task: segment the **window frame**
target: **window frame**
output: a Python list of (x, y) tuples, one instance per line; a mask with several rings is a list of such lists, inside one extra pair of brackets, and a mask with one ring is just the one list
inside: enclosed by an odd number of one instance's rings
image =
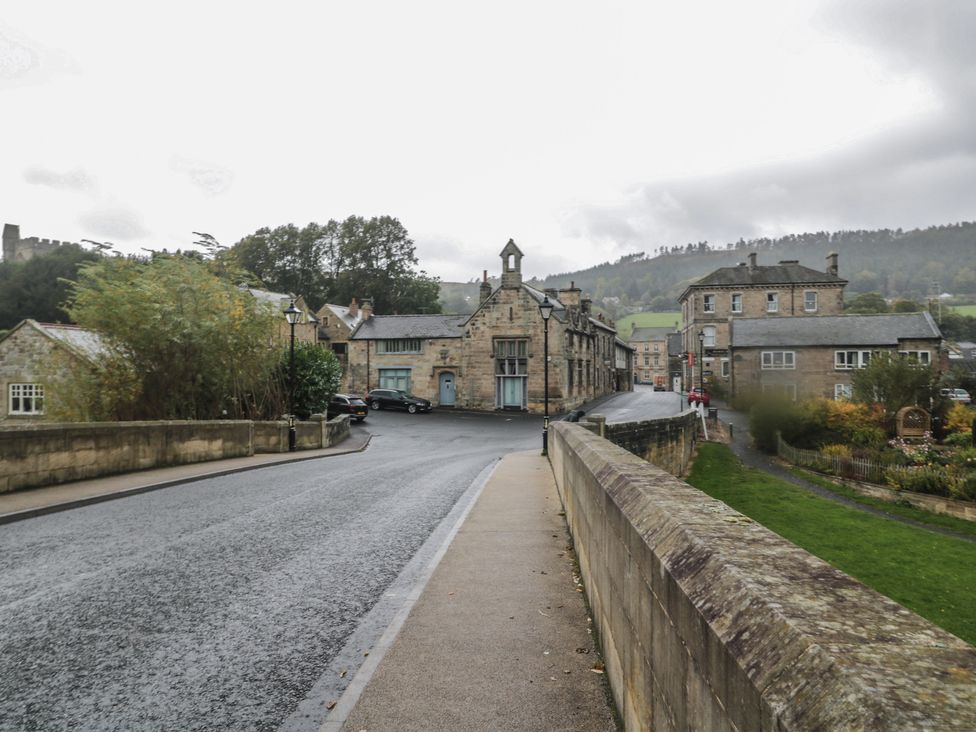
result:
[(852, 399), (852, 384), (835, 383), (834, 388), (834, 401), (848, 401)]
[[(847, 370), (852, 370), (865, 368), (870, 362), (873, 355), (873, 351), (855, 349), (853, 350), (835, 350), (834, 355), (834, 370), (840, 371)], [(848, 356), (855, 355), (854, 363), (851, 363)]]
[(716, 313), (716, 295), (712, 293), (702, 295), (702, 313)]
[[(761, 355), (760, 360), (761, 370), (795, 370), (796, 366), (796, 351), (777, 350), (775, 351), (760, 351)], [(781, 356), (781, 363), (777, 366), (776, 359), (777, 354)], [(769, 363), (767, 366), (767, 356), (769, 356)]]
[(767, 291), (766, 294), (767, 301), (766, 302), (766, 313), (778, 313), (779, 293), (778, 291)]
[(395, 339), (379, 339), (378, 344), (377, 353), (381, 355), (393, 355), (416, 354), (422, 353), (422, 338), (397, 338)]
[[(819, 293), (815, 290), (804, 291), (804, 312), (817, 312), (819, 305)], [(808, 299), (811, 295), (813, 299), (812, 307), (808, 307)]]
[[(30, 416), (43, 415), (45, 397), (43, 384), (27, 382), (17, 382), (8, 384), (8, 416)], [(29, 409), (23, 409), (25, 400), (31, 405)], [(15, 402), (18, 407), (15, 409)]]
[[(900, 356), (914, 359), (918, 366), (931, 367), (932, 361), (931, 351), (927, 350), (899, 350), (898, 352)], [(924, 353), (925, 359), (918, 358)]]
[(741, 314), (743, 311), (743, 293), (732, 293), (730, 296), (730, 312), (734, 314)]

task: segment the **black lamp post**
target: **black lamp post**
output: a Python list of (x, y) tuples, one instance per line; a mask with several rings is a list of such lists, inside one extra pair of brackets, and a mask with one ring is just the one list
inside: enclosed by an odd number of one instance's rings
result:
[(288, 446), (289, 451), (295, 451), (297, 442), (294, 412), (295, 366), (295, 326), (302, 312), (295, 305), (293, 299), (288, 308), (284, 310), (285, 317), (290, 326), (290, 351), (289, 374), (289, 393), (288, 397), (289, 415), (289, 423)]
[(547, 294), (539, 306), (540, 313), (542, 317), (544, 325), (544, 422), (542, 455), (547, 457), (547, 444), (549, 420), (548, 389), (549, 366), (548, 341), (548, 323), (552, 313), (554, 306), (548, 299)]
[(703, 401), (704, 389), (704, 385), (703, 381), (704, 375), (704, 363), (703, 359), (705, 335), (703, 331), (699, 331), (698, 335), (699, 347), (699, 387), (700, 391), (699, 398), (699, 402)]

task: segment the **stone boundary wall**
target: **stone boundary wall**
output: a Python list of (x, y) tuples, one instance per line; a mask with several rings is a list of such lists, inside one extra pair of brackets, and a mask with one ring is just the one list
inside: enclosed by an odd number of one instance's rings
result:
[[(246, 456), (257, 453), (286, 452), (288, 447), (288, 427), (286, 422), (221, 421), (174, 421), (13, 425), (0, 427), (0, 493), (159, 467)], [(297, 423), (298, 449), (316, 449), (339, 443), (349, 435), (349, 420), (346, 414), (331, 421)]]
[(896, 490), (882, 486), (817, 472), (818, 476), (839, 485), (847, 487), (863, 495), (893, 503), (906, 502), (917, 508), (934, 513), (948, 515), (970, 521), (976, 521), (976, 503), (935, 495), (902, 490)]
[(628, 730), (859, 730), (976, 729), (976, 648), (935, 626), (691, 486), (575, 424), (559, 422), (550, 427), (549, 455), (577, 552), (614, 697)]
[[(684, 475), (690, 464), (697, 438), (699, 420), (698, 413), (694, 410), (688, 410), (678, 416), (642, 421), (623, 423), (608, 423), (602, 426), (604, 437), (615, 444), (642, 458), (673, 475)], [(594, 415), (589, 420), (600, 416)]]

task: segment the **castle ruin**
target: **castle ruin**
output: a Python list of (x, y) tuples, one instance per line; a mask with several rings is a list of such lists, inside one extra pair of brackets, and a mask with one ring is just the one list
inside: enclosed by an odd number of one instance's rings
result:
[(34, 257), (51, 253), (61, 246), (70, 242), (62, 242), (58, 240), (43, 239), (36, 237), (21, 238), (19, 225), (13, 224), (4, 224), (2, 239), (3, 262), (24, 262)]

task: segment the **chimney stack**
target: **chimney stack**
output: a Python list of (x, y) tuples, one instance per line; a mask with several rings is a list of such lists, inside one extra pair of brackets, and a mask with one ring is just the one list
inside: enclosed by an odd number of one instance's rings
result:
[(559, 290), (559, 299), (566, 308), (579, 308), (581, 304), (581, 290), (575, 287), (575, 282), (571, 282), (569, 288)]
[(483, 279), (479, 286), (479, 302), (483, 303), (490, 297), (492, 289), (490, 284), (488, 281), (488, 271), (483, 269)]
[(362, 320), (365, 322), (369, 320), (372, 317), (373, 311), (371, 300), (365, 297), (361, 307)]
[(350, 317), (354, 319), (358, 318), (359, 312), (359, 307), (357, 301), (355, 297), (353, 297), (350, 304), (348, 309)]
[(749, 271), (752, 272), (757, 268), (757, 252), (750, 252), (748, 256), (749, 265)]
[(830, 252), (826, 257), (828, 264), (827, 273), (837, 276), (839, 271), (838, 266), (838, 253), (834, 252)]

